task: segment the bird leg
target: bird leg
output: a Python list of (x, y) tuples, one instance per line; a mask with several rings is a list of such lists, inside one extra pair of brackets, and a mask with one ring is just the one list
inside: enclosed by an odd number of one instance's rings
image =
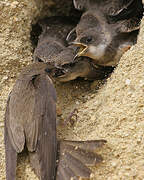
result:
[[(76, 119), (77, 122), (78, 115), (77, 117), (78, 110), (76, 107), (68, 116), (64, 122), (67, 124), (69, 123), (71, 127), (72, 126), (73, 126)], [(75, 116), (75, 121), (74, 119)]]

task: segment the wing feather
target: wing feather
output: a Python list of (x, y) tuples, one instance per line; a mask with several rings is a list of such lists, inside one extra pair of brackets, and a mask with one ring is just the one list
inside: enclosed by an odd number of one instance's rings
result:
[(93, 152), (98, 148), (101, 147), (106, 143), (106, 140), (102, 140), (82, 141), (66, 141), (67, 140), (60, 142), (59, 148), (60, 146), (59, 155), (59, 161), (57, 171), (57, 180), (62, 180), (60, 179), (67, 180), (72, 180), (70, 179), (76, 180), (80, 178), (90, 178), (91, 174), (91, 170), (87, 167), (90, 166), (95, 166), (95, 165), (103, 160), (101, 156)]
[(6, 180), (15, 180), (16, 178), (16, 173), (17, 157), (17, 153), (12, 144), (8, 133), (9, 125), (9, 99), (10, 99), (9, 97), (7, 104), (5, 116), (5, 122), (4, 135), (5, 147), (5, 151), (6, 167)]
[(25, 141), (25, 129), (29, 130), (30, 135), (30, 140), (32, 141), (31, 150), (34, 150), (36, 145), (37, 137), (36, 132), (36, 122), (32, 120), (34, 107), (35, 103), (35, 95), (34, 97), (35, 90), (30, 79), (26, 79), (25, 76), (24, 77), (17, 80), (10, 95), (9, 108), (9, 121), (10, 127), (8, 130), (11, 141), (14, 147), (18, 153), (22, 151), (24, 149)]
[[(33, 119), (38, 122), (38, 135), (37, 144), (36, 148), (35, 155), (32, 156), (35, 158), (31, 161), (33, 167), (34, 167), (35, 171), (40, 173), (38, 176), (43, 180), (48, 179), (46, 180), (51, 180), (55, 178), (56, 157), (57, 152), (56, 131), (56, 94), (55, 89), (49, 77), (44, 75), (39, 75), (36, 79), (34, 83), (35, 89), (35, 98), (36, 96), (34, 110)], [(34, 159), (37, 158), (39, 162), (38, 166), (33, 166), (33, 161), (38, 161)], [(29, 150), (29, 143), (28, 145), (27, 144)], [(26, 134), (26, 139), (27, 137), (27, 132)], [(31, 152), (30, 155), (31, 157)]]

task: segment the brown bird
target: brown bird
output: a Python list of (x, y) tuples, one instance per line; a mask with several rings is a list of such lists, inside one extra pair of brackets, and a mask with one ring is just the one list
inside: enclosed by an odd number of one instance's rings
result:
[[(80, 57), (73, 63), (69, 63), (65, 64), (62, 66), (58, 68), (54, 68), (51, 72), (49, 70), (50, 75), (57, 80), (61, 82), (65, 82), (73, 80), (79, 77), (83, 78), (87, 80), (98, 80), (106, 78), (112, 72), (114, 68), (112, 67), (106, 66), (108, 67), (103, 66), (99, 66), (94, 64), (90, 58), (86, 57)], [(63, 56), (63, 59), (65, 59), (65, 56)]]
[(100, 147), (106, 143), (106, 140), (80, 141), (57, 141), (56, 134), (56, 92), (52, 82), (47, 72), (48, 65), (44, 63), (34, 63), (25, 68), (21, 73), (14, 86), (9, 96), (7, 103), (5, 118), (5, 141), (6, 163), (6, 180), (15, 180), (16, 178), (17, 154), (22, 152), (26, 146), (26, 148), (30, 157), (30, 163), (38, 177), (42, 180), (69, 180), (73, 179), (77, 180), (81, 177), (85, 178), (89, 178), (91, 174), (91, 170), (87, 166), (93, 166), (98, 163), (102, 161), (102, 157), (93, 151), (98, 147)]
[(114, 15), (114, 16), (118, 15), (118, 19), (121, 19), (121, 17), (124, 17), (124, 19), (132, 18), (132, 16), (135, 17), (140, 15), (141, 17), (143, 9), (142, 0), (110, 0), (112, 1), (106, 0), (100, 0), (102, 1), (96, 0), (73, 0), (74, 7), (79, 10), (84, 11), (90, 10), (93, 9), (99, 9), (104, 12), (106, 13), (104, 14)]
[[(104, 66), (116, 66), (124, 52), (128, 50), (132, 45), (136, 43), (137, 39), (138, 31), (143, 12), (142, 2), (138, 0), (133, 0), (121, 1), (116, 0), (109, 2), (107, 0), (101, 1), (93, 1), (95, 0), (83, 1), (85, 2), (83, 5), (82, 1), (75, 0), (76, 7), (80, 7), (80, 6), (84, 5), (86, 10), (82, 16), (76, 28), (76, 31), (77, 36), (73, 44), (80, 48), (79, 53), (78, 51), (77, 56), (85, 56), (89, 57), (94, 60), (96, 64)], [(73, 31), (67, 37), (71, 38), (75, 32)], [(119, 7), (121, 9), (116, 9)], [(85, 7), (85, 3), (87, 4)], [(115, 6), (119, 4), (119, 6)], [(111, 7), (113, 7), (112, 9), (111, 11)]]
[(40, 21), (40, 25), (41, 25), (43, 30), (41, 36), (40, 34), (38, 44), (37, 46), (34, 53), (34, 57), (35, 61), (40, 61), (47, 62), (51, 67), (49, 70), (50, 75), (55, 78), (59, 81), (64, 82), (72, 80), (78, 78), (76, 77), (81, 77), (86, 78), (91, 80), (102, 79), (106, 77), (113, 69), (110, 67), (102, 67), (94, 65), (93, 64), (90, 58), (86, 57), (82, 57), (74, 59), (77, 53), (79, 48), (73, 45), (69, 46), (68, 45), (66, 41), (70, 42), (76, 38), (76, 34), (74, 32), (71, 37), (67, 38), (67, 41), (65, 39), (69, 31), (72, 27), (74, 27), (73, 23), (71, 23), (72, 20), (67, 22), (65, 18), (59, 17), (51, 17)]
[[(65, 50), (68, 45), (66, 38), (70, 30), (74, 28), (76, 25), (78, 21), (76, 20), (72, 17), (64, 17), (58, 16), (60, 17), (55, 16), (53, 17), (49, 17), (41, 20), (37, 23), (42, 27), (42, 32), (40, 36), (39, 37), (37, 46), (34, 52), (34, 57), (35, 61), (41, 61), (51, 63), (55, 61), (53, 59), (57, 57), (57, 55), (61, 53), (64, 49)], [(70, 42), (74, 40), (76, 36), (74, 32), (72, 36), (71, 35), (71, 40), (69, 37), (69, 42)], [(69, 50), (69, 51), (73, 51), (70, 47)]]

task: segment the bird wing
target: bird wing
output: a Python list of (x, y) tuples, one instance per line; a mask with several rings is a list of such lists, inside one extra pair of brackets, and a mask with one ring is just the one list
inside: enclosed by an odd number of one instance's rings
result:
[[(16, 162), (17, 158), (17, 153), (21, 152), (24, 148), (25, 143), (27, 148), (30, 153), (31, 163), (34, 168), (36, 172), (40, 172), (37, 174), (42, 180), (45, 179), (52, 180), (55, 175), (56, 153), (57, 149), (56, 134), (56, 92), (51, 80), (44, 72), (44, 69), (43, 69), (41, 74), (41, 68), (46, 68), (48, 66), (41, 67), (41, 63), (37, 63), (39, 64), (34, 64), (26, 69), (21, 74), (14, 87), (10, 95), (8, 100), (5, 118), (5, 124), (6, 122), (5, 131), (6, 157), (6, 164), (12, 163), (7, 166), (7, 177), (15, 177)], [(14, 162), (14, 167), (11, 167)], [(14, 156), (12, 155), (14, 152)], [(33, 163), (37, 162), (37, 164)]]
[[(35, 90), (32, 84), (32, 79), (26, 79), (25, 76), (23, 76), (17, 80), (10, 95), (7, 107), (9, 108), (9, 114), (5, 116), (8, 116), (7, 124), (8, 124), (8, 131), (11, 142), (14, 148), (18, 153), (22, 151), (24, 149), (25, 141), (25, 125), (28, 124), (29, 124), (29, 129), (31, 129), (31, 134), (35, 134), (36, 131), (35, 130), (35, 121), (32, 122), (33, 112), (35, 102), (35, 98), (34, 94)], [(36, 141), (36, 135), (35, 135), (31, 137), (31, 140), (34, 142), (31, 144), (34, 144), (33, 149), (35, 149)]]
[[(35, 105), (34, 110), (33, 119), (39, 123), (37, 124), (36, 124), (38, 128), (38, 133), (36, 149), (33, 153), (29, 153), (31, 165), (33, 166), (34, 170), (39, 177), (43, 180), (48, 179), (46, 180), (50, 180), (54, 179), (56, 162), (57, 145), (56, 138), (56, 92), (51, 80), (49, 77), (43, 74), (44, 75), (40, 75), (34, 80), (35, 94)], [(30, 138), (30, 134), (28, 128), (26, 131), (26, 143)], [(31, 150), (31, 142), (28, 142), (27, 145), (29, 151)]]
[(8, 133), (9, 125), (8, 121), (9, 119), (9, 99), (8, 97), (7, 108), (6, 106), (5, 120), (4, 135), (5, 147), (5, 151), (6, 167), (6, 179), (9, 180), (15, 180), (16, 178), (16, 173), (17, 157), (17, 153), (12, 144)]
[(57, 41), (53, 38), (53, 41), (49, 40), (48, 37), (48, 35), (43, 42), (39, 43), (34, 52), (34, 58), (36, 62), (37, 60), (37, 58), (44, 62), (51, 62), (53, 56), (57, 55), (58, 54), (64, 49), (64, 45), (61, 43)]
[(77, 180), (81, 179), (78, 177), (85, 178), (90, 178), (91, 174), (91, 170), (87, 167), (90, 166), (94, 166), (98, 163), (102, 161), (102, 157), (93, 151), (99, 147), (103, 146), (106, 142), (105, 140), (95, 140), (93, 141), (64, 141), (60, 142), (59, 149), (59, 159), (57, 171), (57, 180), (69, 180), (74, 179), (72, 180)]
[(130, 0), (126, 1), (122, 1), (124, 2), (119, 1), (119, 5), (122, 7), (113, 14), (107, 16), (109, 23), (118, 23), (117, 28), (118, 26), (118, 31), (123, 33), (131, 32), (139, 29), (140, 27), (140, 23), (143, 16), (143, 12), (144, 10), (143, 6), (142, 1), (136, 0)]

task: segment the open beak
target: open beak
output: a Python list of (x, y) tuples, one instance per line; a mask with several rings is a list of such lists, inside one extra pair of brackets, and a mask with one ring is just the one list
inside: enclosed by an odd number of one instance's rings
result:
[(77, 57), (84, 56), (85, 53), (88, 48), (88, 46), (82, 43), (76, 42), (75, 41), (70, 44), (72, 44), (78, 47), (79, 47), (79, 49), (77, 53), (74, 58), (75, 59)]

